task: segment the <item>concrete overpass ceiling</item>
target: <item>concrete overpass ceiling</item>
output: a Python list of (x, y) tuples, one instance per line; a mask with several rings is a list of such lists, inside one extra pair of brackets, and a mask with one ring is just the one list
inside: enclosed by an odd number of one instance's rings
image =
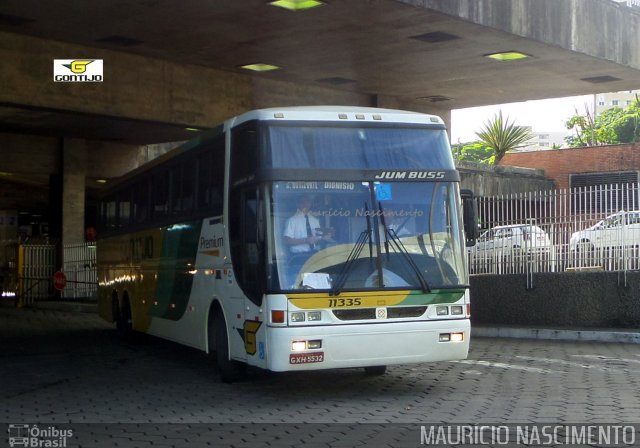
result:
[(53, 108), (37, 107), (4, 103), (0, 103), (0, 132), (9, 132), (50, 137), (65, 137), (107, 141), (122, 143), (144, 145), (149, 143), (182, 141), (190, 139), (194, 133), (188, 130), (186, 126), (167, 123), (163, 123), (71, 111)]
[[(127, 53), (185, 65), (210, 68), (253, 80), (258, 78), (369, 95), (375, 105), (376, 98), (390, 97), (397, 99), (396, 103), (423, 110), (445, 110), (489, 104), (639, 88), (640, 72), (633, 61), (626, 64), (575, 51), (500, 28), (486, 26), (472, 17), (457, 18), (451, 10), (464, 1), (410, 0), (326, 0), (325, 5), (303, 12), (294, 12), (275, 7), (262, 0), (215, 0), (202, 1), (166, 0), (117, 0), (90, 2), (71, 0), (4, 0), (0, 5), (0, 31), (22, 34), (85, 47), (83, 54), (59, 54), (58, 58), (93, 57), (92, 48), (105, 49), (118, 54)], [(103, 114), (91, 114), (66, 108), (0, 103), (0, 130), (49, 135), (57, 134), (134, 143), (150, 143), (181, 140), (186, 137), (184, 127), (197, 123), (169, 124), (163, 121)], [(531, 56), (517, 62), (500, 62), (486, 58), (485, 54), (515, 50)], [(281, 69), (265, 73), (248, 73), (239, 66), (257, 62), (278, 65)], [(621, 7), (603, 0), (583, 0), (588, 3), (616, 13)], [(499, 6), (510, 4), (494, 0), (480, 3), (493, 5), (494, 13), (500, 14)], [(110, 60), (105, 60), (105, 77), (112, 76), (109, 72)], [(506, 10), (518, 21), (516, 7)]]

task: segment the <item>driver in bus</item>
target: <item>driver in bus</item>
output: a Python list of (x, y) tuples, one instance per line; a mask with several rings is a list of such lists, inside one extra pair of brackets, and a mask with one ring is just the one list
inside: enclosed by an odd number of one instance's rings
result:
[(323, 237), (317, 236), (316, 229), (320, 229), (320, 221), (310, 211), (312, 200), (311, 196), (306, 195), (300, 197), (297, 202), (297, 209), (294, 215), (286, 221), (284, 233), (283, 232), (285, 244), (289, 247), (289, 251), (293, 254), (308, 253), (316, 250), (316, 245), (322, 241)]

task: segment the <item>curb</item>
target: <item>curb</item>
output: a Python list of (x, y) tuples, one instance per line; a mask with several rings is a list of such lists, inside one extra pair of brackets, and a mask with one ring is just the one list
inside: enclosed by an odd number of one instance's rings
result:
[(582, 341), (624, 343), (640, 344), (640, 332), (625, 330), (610, 329), (596, 330), (575, 330), (561, 329), (527, 328), (491, 327), (475, 326), (471, 325), (471, 337), (486, 337), (545, 340)]

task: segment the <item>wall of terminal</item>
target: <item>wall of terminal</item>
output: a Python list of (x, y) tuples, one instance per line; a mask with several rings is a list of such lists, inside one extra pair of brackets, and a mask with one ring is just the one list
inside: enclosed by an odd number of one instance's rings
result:
[(456, 165), (461, 177), (461, 187), (471, 189), (476, 196), (481, 196), (488, 197), (492, 196), (516, 193), (525, 193), (537, 191), (546, 191), (554, 188), (554, 183), (545, 176), (545, 172), (539, 169), (503, 166), (492, 166), (471, 162), (457, 161)]
[(61, 235), (72, 235), (67, 238), (76, 242), (84, 239), (84, 230), (93, 218), (85, 210), (92, 204), (94, 194), (103, 184), (97, 183), (98, 179), (109, 179), (121, 176), (144, 163), (146, 154), (142, 147), (109, 142), (4, 133), (0, 133), (2, 160), (0, 167), (0, 211), (10, 212), (17, 217), (18, 234), (22, 236), (41, 236), (45, 234), (57, 238)]

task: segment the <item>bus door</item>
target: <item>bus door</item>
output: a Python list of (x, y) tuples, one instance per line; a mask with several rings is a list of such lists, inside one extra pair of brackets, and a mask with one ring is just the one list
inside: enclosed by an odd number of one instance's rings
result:
[(236, 311), (235, 317), (242, 316), (242, 323), (235, 320), (236, 324), (234, 330), (239, 337), (230, 337), (230, 345), (233, 353), (242, 353), (243, 358), (251, 365), (264, 366), (266, 362), (265, 355), (265, 333), (266, 326), (260, 315), (265, 289), (264, 218), (264, 212), (259, 193), (256, 187), (247, 187), (232, 194), (229, 210), (229, 230), (232, 268), (234, 282), (230, 284), (229, 293), (233, 307)]

